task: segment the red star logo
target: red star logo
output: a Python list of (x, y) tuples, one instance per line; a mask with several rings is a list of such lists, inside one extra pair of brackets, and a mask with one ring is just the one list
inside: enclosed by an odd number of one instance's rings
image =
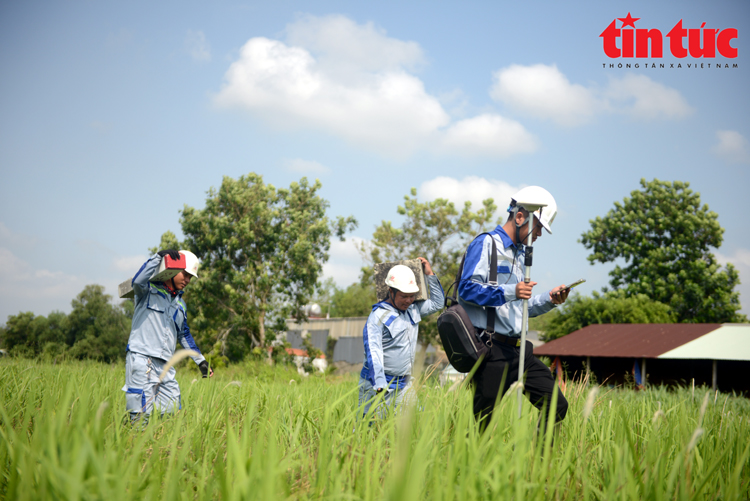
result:
[(623, 23), (621, 27), (622, 28), (629, 26), (635, 28), (635, 22), (639, 20), (641, 18), (635, 18), (631, 17), (631, 13), (629, 12), (626, 18), (617, 18)]

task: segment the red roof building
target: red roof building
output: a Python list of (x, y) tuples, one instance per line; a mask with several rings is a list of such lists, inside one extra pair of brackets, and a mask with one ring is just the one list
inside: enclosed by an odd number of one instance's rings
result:
[(750, 324), (593, 324), (534, 349), (534, 355), (559, 359), (567, 368), (569, 376), (591, 370), (600, 383), (606, 381), (621, 383), (628, 380), (628, 373), (636, 383), (695, 384), (705, 384), (724, 391), (737, 391), (750, 394)]

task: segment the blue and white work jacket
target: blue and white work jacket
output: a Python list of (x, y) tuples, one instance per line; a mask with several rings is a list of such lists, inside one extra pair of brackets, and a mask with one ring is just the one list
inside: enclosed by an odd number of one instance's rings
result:
[[(525, 245), (516, 245), (499, 224), (494, 230), (473, 240), (468, 247), (464, 264), (464, 268), (458, 288), (459, 302), (465, 310), (474, 326), (483, 331), (487, 327), (487, 315), (484, 306), (496, 307), (495, 332), (511, 337), (520, 337), (522, 329), (522, 301), (516, 297), (516, 285), (524, 280), (525, 266)], [(546, 313), (556, 306), (551, 300), (549, 290), (541, 294), (532, 296), (528, 302), (528, 313), (531, 318)], [(497, 251), (497, 285), (489, 284), (490, 255), (492, 247), (490, 238), (494, 238)]]
[(140, 269), (133, 278), (132, 283), (135, 295), (135, 306), (127, 350), (133, 352), (163, 360), (169, 360), (175, 352), (177, 339), (184, 348), (196, 351), (200, 355), (192, 357), (197, 365), (205, 360), (191, 335), (187, 320), (186, 305), (182, 299), (183, 291), (179, 291), (176, 296), (172, 296), (162, 282), (150, 282), (149, 279), (159, 267), (162, 258), (155, 253)]
[(364, 363), (360, 376), (370, 382), (374, 388), (403, 388), (409, 379), (403, 376), (410, 376), (415, 357), (418, 332), (418, 324), (422, 318), (440, 310), (444, 304), (444, 292), (436, 275), (429, 275), (425, 277), (431, 293), (429, 299), (414, 302), (404, 311), (399, 310), (389, 303), (383, 301), (374, 305), (363, 330), (364, 352)]

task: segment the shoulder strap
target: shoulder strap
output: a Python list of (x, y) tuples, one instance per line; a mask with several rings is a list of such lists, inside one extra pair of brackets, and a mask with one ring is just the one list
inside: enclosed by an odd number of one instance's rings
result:
[[(492, 248), (490, 260), (490, 265), (489, 284), (493, 286), (497, 286), (497, 253), (495, 239), (490, 235), (491, 238)], [(496, 307), (485, 307), (487, 318), (487, 326), (486, 330), (491, 336), (494, 332), (496, 313)]]
[[(489, 235), (491, 239), (492, 250), (490, 257), (490, 263), (489, 284), (497, 286), (497, 253), (495, 240), (490, 233), (485, 232), (473, 238), (472, 242), (483, 235)], [(461, 261), (456, 279), (449, 289), (454, 288), (452, 296), (446, 294), (445, 305), (447, 307), (457, 303), (457, 295), (458, 285), (461, 279), (463, 272), (466, 255), (465, 251)], [(495, 316), (495, 307), (486, 307), (487, 319), (487, 326), (486, 330), (491, 333), (494, 333)]]

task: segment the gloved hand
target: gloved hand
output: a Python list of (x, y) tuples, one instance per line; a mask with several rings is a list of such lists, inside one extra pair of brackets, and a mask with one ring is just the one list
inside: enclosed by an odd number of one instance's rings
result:
[(169, 255), (171, 259), (175, 260), (179, 260), (180, 259), (180, 255), (178, 251), (173, 249), (165, 249), (167, 250), (162, 250), (157, 253), (162, 259), (165, 255)]
[[(198, 366), (202, 374), (202, 377), (205, 378), (209, 377), (209, 368), (208, 362), (204, 360), (204, 361), (199, 364)], [(210, 375), (213, 375), (213, 371), (211, 369), (210, 373), (212, 373)]]

